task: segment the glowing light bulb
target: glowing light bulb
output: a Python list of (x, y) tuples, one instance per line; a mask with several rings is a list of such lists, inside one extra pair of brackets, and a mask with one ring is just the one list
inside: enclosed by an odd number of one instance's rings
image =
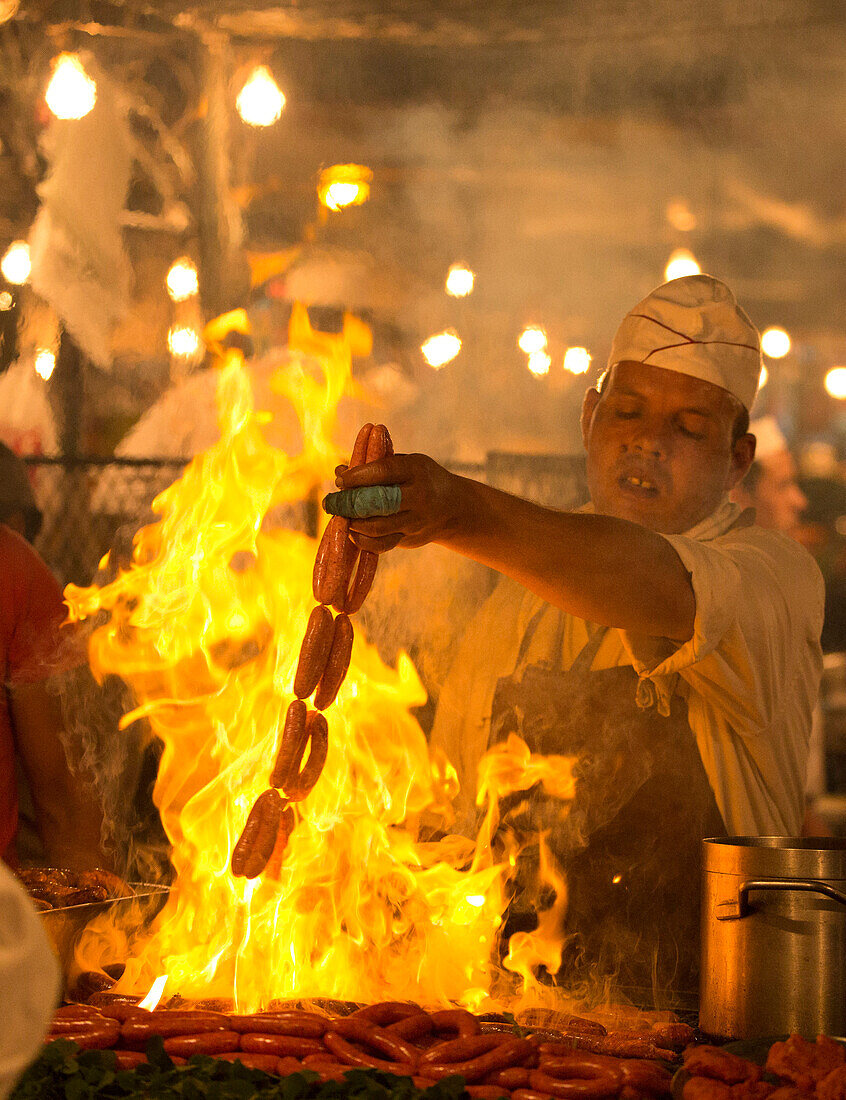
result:
[(564, 356), (563, 365), (564, 369), (575, 375), (580, 375), (586, 373), (590, 366), (592, 358), (587, 348), (575, 346), (567, 348)]
[(767, 367), (763, 364), (759, 375), (758, 390), (760, 390), (768, 383), (769, 373)]
[(267, 66), (256, 66), (236, 98), (236, 107), (241, 118), (250, 125), (258, 127), (265, 127), (273, 124), (278, 120), (287, 100), (273, 78)]
[(693, 254), (688, 249), (676, 249), (671, 255), (665, 269), (665, 279), (669, 281), (686, 276), (701, 274), (700, 266)]
[(201, 345), (200, 334), (194, 329), (188, 326), (172, 326), (168, 331), (167, 339), (169, 351), (176, 357), (188, 359), (193, 359), (199, 356)]
[(183, 257), (174, 262), (167, 273), (166, 284), (169, 296), (175, 302), (181, 302), (197, 295), (199, 289), (197, 268), (189, 258)]
[(422, 344), (421, 351), (428, 364), (435, 369), (440, 369), (455, 358), (461, 349), (462, 341), (453, 330), (447, 330), (430, 337)]
[(473, 272), (463, 264), (457, 263), (450, 266), (448, 270), (445, 287), (447, 294), (456, 297), (465, 297), (473, 291), (475, 277)]
[(46, 89), (45, 97), (48, 107), (56, 118), (79, 120), (90, 112), (96, 103), (97, 91), (96, 84), (86, 73), (77, 55), (63, 52), (53, 63), (53, 73)]
[(14, 306), (14, 298), (8, 291), (0, 292), (0, 311), (8, 311)]
[(43, 348), (37, 348), (34, 359), (34, 368), (37, 374), (45, 381), (49, 380), (52, 375), (55, 368), (56, 359), (55, 355), (51, 350)]
[(837, 399), (842, 400), (846, 399), (846, 367), (841, 366), (830, 369), (825, 376), (824, 382), (824, 386), (829, 395)]
[(528, 355), (544, 350), (547, 346), (547, 335), (545, 329), (539, 326), (532, 325), (525, 327), (518, 339), (518, 345), (520, 349)]
[(529, 354), (527, 363), (529, 371), (536, 376), (542, 376), (548, 374), (551, 364), (551, 357), (545, 350), (538, 350)]
[(27, 242), (22, 240), (12, 242), (0, 261), (0, 271), (5, 279), (13, 285), (23, 285), (28, 281), (31, 271), (30, 251)]
[(370, 192), (370, 182), (372, 178), (372, 171), (365, 166), (353, 164), (335, 165), (321, 171), (318, 183), (318, 197), (320, 202), (330, 210), (337, 211), (352, 205), (360, 205), (368, 199)]
[(762, 351), (770, 358), (782, 358), (787, 355), (791, 347), (791, 341), (787, 332), (780, 327), (772, 326), (763, 331), (761, 338)]

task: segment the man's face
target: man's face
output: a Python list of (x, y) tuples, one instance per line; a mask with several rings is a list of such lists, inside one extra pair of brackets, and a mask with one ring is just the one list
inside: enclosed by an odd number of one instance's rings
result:
[(802, 512), (807, 508), (808, 502), (796, 481), (796, 468), (792, 457), (787, 450), (770, 455), (761, 462), (761, 474), (754, 490), (750, 495), (752, 503), (756, 509), (756, 522), (761, 526), (790, 534), (795, 531)]
[(754, 440), (749, 434), (732, 443), (733, 428), (740, 406), (728, 392), (705, 381), (662, 368), (626, 360), (613, 368), (601, 395), (594, 389), (587, 392), (582, 414), (582, 432), (587, 454), (587, 475), (591, 497), (597, 512), (636, 522), (658, 532), (670, 534), (686, 531), (714, 511), (724, 494), (743, 477), (754, 456)]

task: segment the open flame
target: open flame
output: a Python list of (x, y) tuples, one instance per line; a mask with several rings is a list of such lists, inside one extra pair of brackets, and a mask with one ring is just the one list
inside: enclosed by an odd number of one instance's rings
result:
[[(149, 994), (145, 1004), (153, 1008), (164, 988), (188, 998), (227, 997), (242, 1011), (255, 1011), (277, 998), (412, 999), (424, 1004), (458, 1003), (477, 1009), (494, 1004), (496, 935), (508, 898), (508, 874), (516, 852), (494, 850), (499, 795), (543, 782), (564, 794), (573, 786), (568, 760), (534, 757), (517, 737), (490, 754), (480, 796), (487, 809), (476, 841), (446, 833), (457, 778), (447, 762), (433, 757), (410, 708), (424, 704), (425, 692), (410, 659), (402, 654), (392, 670), (356, 626), (351, 666), (329, 717), (330, 745), (326, 768), (310, 796), (294, 807), (298, 819), (280, 868), (253, 880), (232, 877), (229, 859), (255, 798), (267, 786), (292, 689), (302, 633), (313, 604), (310, 581), (317, 542), (303, 534), (264, 523), (270, 508), (313, 496), (342, 456), (332, 442), (337, 402), (351, 387), (351, 343), (362, 338), (360, 323), (349, 317), (341, 336), (314, 332), (303, 307), (294, 307), (289, 337), (294, 359), (278, 370), (273, 387), (293, 400), (303, 421), (304, 452), (292, 458), (266, 443), (241, 352), (223, 351), (218, 385), (221, 438), (153, 502), (160, 519), (136, 534), (132, 565), (102, 587), (66, 589), (72, 619), (103, 618), (90, 638), (89, 657), (94, 676), (120, 675), (131, 687), (138, 705), (122, 719), (122, 728), (144, 717), (164, 747), (153, 797), (170, 841), (176, 878), (165, 908), (147, 938), (131, 944), (120, 991)], [(553, 972), (559, 937), (552, 927), (567, 902), (562, 882), (555, 908), (535, 934), (523, 934), (504, 964), (525, 982), (540, 961)], [(81, 945), (89, 969), (105, 946), (102, 927)]]

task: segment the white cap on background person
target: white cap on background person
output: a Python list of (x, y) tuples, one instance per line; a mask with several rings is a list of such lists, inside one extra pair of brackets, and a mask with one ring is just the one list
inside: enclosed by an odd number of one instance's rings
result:
[(35, 907), (21, 884), (4, 864), (0, 863), (0, 1099), (8, 1096), (22, 1073), (38, 1054), (60, 996), (61, 984), (60, 968)]
[(757, 392), (762, 363), (759, 333), (726, 285), (715, 277), (699, 274), (675, 279), (659, 286), (628, 312), (615, 334), (608, 362), (609, 368), (624, 360), (646, 363), (707, 381), (730, 392), (749, 411)]

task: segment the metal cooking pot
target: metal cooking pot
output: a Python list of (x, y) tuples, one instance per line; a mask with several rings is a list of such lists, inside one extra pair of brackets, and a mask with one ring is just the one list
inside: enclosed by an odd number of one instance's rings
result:
[(703, 840), (700, 1006), (699, 1027), (709, 1035), (742, 1039), (797, 1033), (813, 1039), (817, 1034), (846, 1035), (846, 840), (837, 838), (731, 837)]

